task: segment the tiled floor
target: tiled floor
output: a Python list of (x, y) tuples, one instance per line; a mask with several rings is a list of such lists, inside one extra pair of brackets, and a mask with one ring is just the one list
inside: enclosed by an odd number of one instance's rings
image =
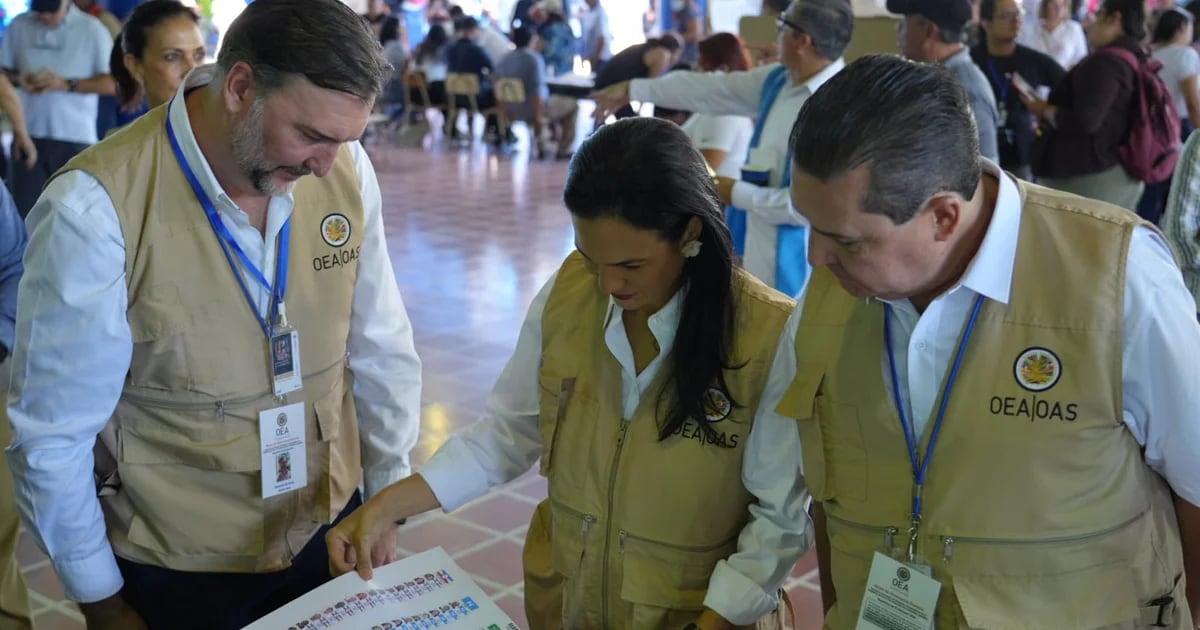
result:
[[(385, 198), (385, 224), (395, 270), (414, 327), (418, 350), (425, 366), (421, 438), (412, 458), (419, 467), (453, 432), (475, 422), (490, 387), (513, 348), (528, 303), (573, 245), (569, 218), (560, 201), (566, 163), (530, 161), (525, 151), (503, 158), (478, 148), (458, 150), (433, 143), (422, 149), (372, 148)], [(546, 495), (544, 479), (530, 474), (453, 513), (424, 515), (403, 527), (399, 542), (403, 552), (415, 552), (442, 545), (522, 627), (521, 543), (535, 504)], [(81, 616), (71, 603), (62, 601), (62, 591), (48, 563), (24, 533), (19, 557), (33, 596), (39, 630), (82, 629)], [(802, 558), (787, 585), (799, 617), (797, 629), (821, 627), (814, 557)]]

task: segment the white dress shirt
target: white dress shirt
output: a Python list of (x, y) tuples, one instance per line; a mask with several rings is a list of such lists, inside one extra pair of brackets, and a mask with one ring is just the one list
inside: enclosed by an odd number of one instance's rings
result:
[[(844, 67), (844, 60), (838, 59), (802, 83), (790, 83), (781, 90), (765, 120), (758, 147), (759, 161), (771, 165), (770, 185), (763, 187), (740, 181), (734, 184), (732, 195), (733, 205), (747, 212), (747, 231), (743, 264), (747, 270), (768, 285), (775, 286), (778, 225), (808, 225), (806, 221), (791, 207), (789, 189), (782, 184), (784, 175), (791, 168), (788, 141), (799, 112), (805, 101), (822, 85)], [(660, 78), (633, 80), (630, 85), (630, 99), (698, 113), (758, 117), (766, 77), (779, 65), (773, 64), (742, 72), (718, 73), (672, 72)]]
[[(743, 484), (758, 500), (749, 507), (750, 520), (741, 533), (737, 552), (717, 565), (710, 580), (705, 605), (737, 625), (750, 624), (776, 606), (776, 592), (798, 558), (812, 544), (804, 503), (807, 493), (799, 479), (800, 449), (797, 421), (774, 414), (775, 405), (760, 405), (754, 426), (747, 439), (742, 472)], [(485, 493), (489, 488), (513, 479), (528, 471), (542, 452), (542, 437), (539, 427), (539, 372), (541, 361), (542, 314), (554, 281), (553, 276), (531, 303), (514, 352), (488, 398), (486, 414), (472, 427), (450, 438), (420, 471), (447, 512)], [(674, 344), (682, 297), (678, 294), (648, 322), (661, 351), (658, 356), (638, 375), (633, 355), (617, 306), (611, 302), (605, 338), (607, 347), (622, 368), (623, 416), (631, 419)], [(779, 399), (792, 380), (777, 357), (764, 388), (764, 399)], [(779, 357), (793, 344), (797, 321), (791, 320), (781, 335)]]
[[(109, 74), (109, 61), (114, 43), (113, 36), (100, 20), (80, 10), (72, 2), (63, 21), (55, 27), (48, 27), (40, 22), (36, 13), (27, 12), (15, 17), (0, 43), (0, 65), (27, 75), (49, 70), (65, 79), (81, 80)], [(80, 144), (91, 144), (97, 142), (98, 95), (58, 90), (35, 94), (19, 89), (28, 129), (31, 137)]]
[(1048, 30), (1040, 20), (1022, 29), (1018, 37), (1018, 43), (1042, 52), (1053, 58), (1065, 70), (1069, 70), (1088, 54), (1088, 43), (1082, 27), (1079, 23), (1071, 19), (1064, 19), (1052, 30)]
[[(1146, 464), (1165, 478), (1176, 494), (1195, 505), (1200, 505), (1200, 418), (1200, 372), (1195, 369), (1194, 353), (1200, 346), (1200, 326), (1197, 322), (1193, 302), (1166, 242), (1156, 233), (1141, 227), (1134, 230), (1128, 254), (1125, 291), (1123, 362), (1124, 421), (1144, 453)], [(909, 408), (916, 435), (921, 436), (935, 406), (940, 401), (941, 387), (958, 342), (977, 295), (1005, 304), (1009, 303), (1022, 209), (1016, 184), (993, 163), (985, 162), (985, 173), (1001, 180), (996, 208), (981, 246), (959, 282), (928, 305), (922, 315), (906, 300), (893, 301), (893, 347), (903, 402)], [(881, 369), (889, 396), (892, 391), (886, 350), (881, 348)], [(794, 373), (794, 347), (780, 352), (789, 355)], [(797, 314), (803, 309), (803, 296)]]
[[(50, 557), (71, 601), (98, 601), (118, 591), (123, 583), (107, 538), (93, 479), (93, 444), (117, 405), (131, 361), (132, 339), (127, 317), (126, 247), (112, 199), (92, 176), (75, 170), (51, 181), (27, 219), (31, 234), (20, 292), (8, 410), (15, 440), (9, 451), (17, 501), (27, 526)], [(414, 348), (411, 326), (398, 290), (385, 241), (380, 192), (371, 162), (359, 143), (351, 145), (364, 203), (364, 234), (352, 305), (348, 352), (359, 421), (366, 496), (370, 496), (410, 473), (408, 456), (419, 430), (420, 364)], [(291, 195), (270, 198), (265, 238), (222, 189), (197, 145), (182, 96), (184, 89), (206, 84), (212, 78), (212, 66), (193, 71), (170, 106), (169, 115), (186, 159), (236, 241), (267, 278), (274, 276), (276, 235), (294, 210)], [(260, 314), (266, 314), (270, 294), (243, 270), (246, 287), (255, 293)], [(225, 267), (211, 272), (230, 273)]]
[(689, 117), (681, 126), (696, 148), (702, 150), (715, 150), (725, 152), (725, 157), (719, 166), (714, 169), (717, 175), (738, 179), (741, 173), (753, 134), (753, 123), (750, 118), (742, 116), (720, 116), (698, 113)]

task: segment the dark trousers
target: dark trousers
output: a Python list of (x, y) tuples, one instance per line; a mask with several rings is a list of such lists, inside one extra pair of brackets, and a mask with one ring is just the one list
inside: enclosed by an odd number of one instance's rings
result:
[[(1161, 182), (1148, 183), (1145, 187), (1136, 209), (1137, 214), (1148, 222), (1157, 225), (1165, 209), (1173, 177)], [(1186, 118), (1181, 121), (1181, 139), (1185, 142), (1193, 130), (1191, 122)]]
[[(324, 538), (329, 526), (321, 528), (296, 557), (288, 570), (258, 574), (184, 572), (132, 562), (119, 557), (117, 561), (125, 581), (121, 595), (144, 619), (151, 630), (238, 630), (330, 580), (328, 554)], [(363, 503), (357, 491), (335, 522), (340, 521)]]
[(25, 218), (35, 204), (49, 178), (66, 164), (72, 158), (90, 145), (38, 138), (33, 139), (39, 157), (33, 167), (29, 168), (25, 165), (23, 152), (14, 149), (11, 163), (12, 175), (9, 182), (9, 187), (21, 217)]

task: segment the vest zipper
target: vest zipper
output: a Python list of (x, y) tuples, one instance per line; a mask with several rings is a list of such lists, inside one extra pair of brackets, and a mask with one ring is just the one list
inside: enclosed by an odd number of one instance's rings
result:
[(1081, 534), (1043, 539), (1006, 539), (956, 536), (939, 536), (943, 546), (943, 555), (945, 560), (950, 560), (953, 555), (953, 548), (956, 543), (972, 543), (994, 545), (1048, 545), (1084, 541), (1105, 536), (1125, 528), (1145, 516), (1146, 512), (1142, 512), (1123, 522), (1099, 531)]
[[(160, 409), (176, 411), (202, 411), (206, 409), (213, 409), (218, 418), (223, 421), (227, 408), (234, 408), (248, 404), (257, 400), (273, 396), (273, 392), (266, 392), (259, 394), (230, 399), (222, 399), (210, 402), (179, 402), (169, 399), (165, 395), (161, 397), (152, 395), (126, 392), (121, 395), (122, 399), (136, 404)], [(303, 375), (302, 379), (318, 378), (335, 368), (345, 366), (347, 358), (343, 357), (331, 365), (310, 374)]]
[(740, 532), (732, 537), (714, 545), (681, 545), (664, 542), (632, 534), (624, 530), (619, 530), (618, 534), (619, 548), (623, 553), (626, 540), (630, 539), (647, 543), (665, 548), (687, 552), (701, 552), (710, 551), (721, 548), (737, 538)]
[(610, 473), (607, 502), (607, 511), (608, 517), (606, 525), (602, 571), (602, 627), (607, 628), (612, 627), (609, 621), (609, 594), (610, 550), (612, 534), (613, 510), (615, 487), (621, 454), (623, 449), (624, 440), (629, 422), (621, 419)]
[(163, 398), (126, 393), (122, 395), (122, 399), (141, 406), (173, 411), (203, 411), (207, 409), (213, 409), (218, 419), (224, 421), (226, 409), (232, 407), (234, 408), (248, 404), (265, 397), (262, 395), (258, 395), (225, 400), (217, 400), (213, 402), (191, 402), (187, 403), (173, 401)]
[[(971, 543), (997, 545), (1047, 545), (1083, 541), (1104, 536), (1120, 530), (1130, 525), (1145, 515), (1145, 511), (1123, 522), (1100, 531), (1083, 534), (1043, 539), (1010, 539), (952, 536), (945, 535), (939, 537), (943, 547), (943, 559), (952, 560), (955, 543)], [(826, 518), (842, 525), (865, 531), (883, 533), (885, 541), (890, 551), (895, 534), (899, 532), (899, 528), (867, 525), (855, 522), (826, 513)]]

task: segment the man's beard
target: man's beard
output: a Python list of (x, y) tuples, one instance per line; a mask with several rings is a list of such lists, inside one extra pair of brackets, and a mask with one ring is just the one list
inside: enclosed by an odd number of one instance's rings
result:
[(236, 165), (250, 180), (255, 190), (263, 194), (275, 196), (285, 196), (290, 193), (295, 183), (280, 186), (273, 182), (271, 176), (278, 170), (300, 177), (310, 174), (312, 170), (303, 166), (285, 167), (277, 166), (266, 159), (264, 144), (264, 101), (260, 98), (254, 102), (244, 118), (234, 124), (231, 141), (233, 157)]

